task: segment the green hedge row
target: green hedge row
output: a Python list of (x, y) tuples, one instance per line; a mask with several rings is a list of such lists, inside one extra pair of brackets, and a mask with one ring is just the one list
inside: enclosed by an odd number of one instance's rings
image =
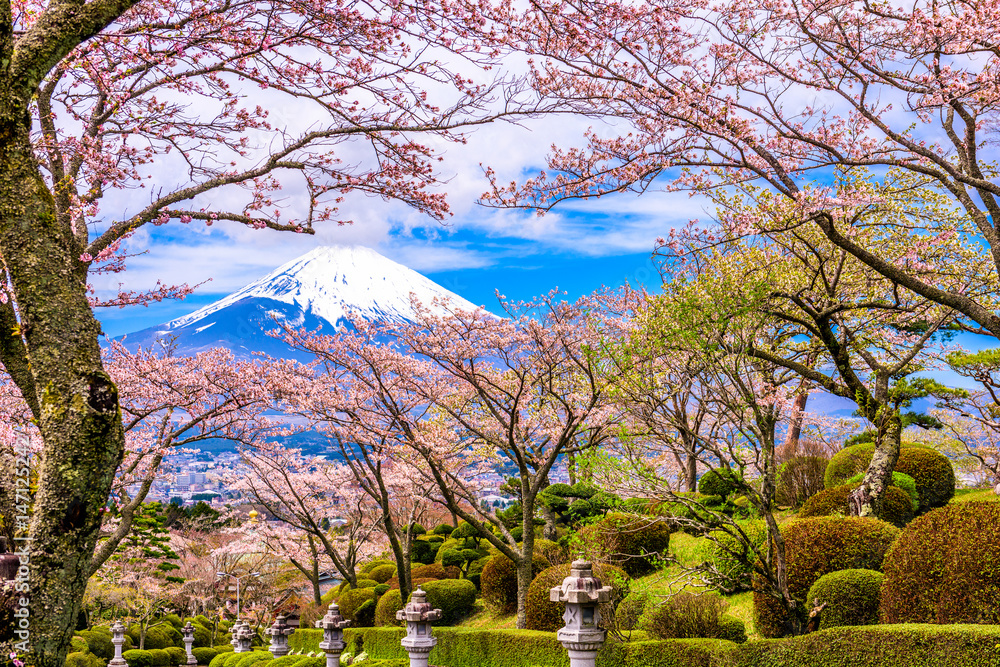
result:
[[(838, 627), (803, 636), (777, 640), (760, 640), (737, 645), (727, 641), (702, 639), (689, 640), (635, 641), (623, 644), (608, 640), (598, 656), (597, 667), (927, 667), (1000, 667), (1000, 626), (966, 625), (913, 625)], [(433, 630), (440, 641), (430, 656), (430, 664), (446, 667), (566, 667), (568, 660), (565, 649), (556, 641), (554, 633), (516, 630), (485, 630), (446, 627)], [(402, 660), (406, 655), (399, 643), (404, 631), (396, 628), (363, 628), (344, 631), (349, 652), (366, 651), (373, 660)], [(289, 639), (295, 650), (317, 651), (323, 634), (317, 630), (298, 630)]]

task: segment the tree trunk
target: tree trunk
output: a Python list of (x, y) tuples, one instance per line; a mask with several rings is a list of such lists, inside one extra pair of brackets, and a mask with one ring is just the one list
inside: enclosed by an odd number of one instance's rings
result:
[(117, 389), (102, 366), (98, 337), (101, 330), (86, 299), (87, 266), (79, 260), (82, 249), (70, 231), (57, 223), (53, 199), (41, 175), (30, 144), (28, 106), (11, 100), (5, 90), (0, 101), (0, 251), (11, 283), (18, 320), (18, 328), (0, 330), (0, 358), (35, 414), (44, 444), (39, 467), (39, 484), (30, 524), (30, 635), (20, 646), (34, 655), (26, 661), (38, 667), (62, 667), (75, 627), (101, 523), (101, 518), (116, 470), (125, 452)]
[[(793, 403), (789, 430), (785, 442), (781, 448), (778, 455), (780, 460), (786, 461), (795, 456), (798, 451), (798, 445), (801, 435), (801, 429), (804, 418), (804, 412), (808, 398), (808, 394), (803, 391), (796, 396)], [(807, 384), (804, 379), (802, 385)], [(803, 389), (800, 384), (800, 391)]]
[(875, 450), (861, 485), (849, 497), (849, 513), (853, 516), (880, 516), (882, 512), (882, 505), (885, 489), (891, 484), (892, 474), (899, 457), (901, 442), (901, 418), (897, 411), (888, 418), (884, 431), (878, 434)]
[(569, 482), (570, 485), (575, 485), (577, 482), (577, 465), (574, 451), (567, 454), (567, 470)]
[(697, 458), (693, 451), (689, 451), (686, 456), (685, 467), (685, 474), (687, 490), (691, 492), (696, 492), (698, 479), (697, 472)]
[(521, 557), (517, 561), (517, 629), (526, 629), (526, 602), (528, 589), (533, 578), (533, 571), (532, 566), (534, 539), (534, 497), (528, 498), (524, 496), (528, 494), (522, 494), (522, 543), (520, 553)]

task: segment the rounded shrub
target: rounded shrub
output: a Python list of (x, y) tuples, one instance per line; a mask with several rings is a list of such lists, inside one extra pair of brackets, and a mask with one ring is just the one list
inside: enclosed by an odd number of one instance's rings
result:
[(381, 596), (390, 589), (390, 585), (384, 583), (376, 585), (373, 589), (377, 596)]
[(454, 566), (446, 567), (436, 563), (420, 565), (412, 568), (411, 573), (411, 578), (415, 580), (419, 578), (424, 579), (457, 579), (461, 574), (460, 570)]
[[(216, 647), (219, 652), (209, 663), (209, 667), (224, 667), (224, 663), (226, 659), (233, 652), (224, 652), (220, 650), (220, 647)], [(129, 663), (129, 666), (132, 667), (132, 663)]]
[(218, 655), (218, 651), (214, 648), (210, 647), (199, 647), (192, 649), (192, 653), (197, 661), (199, 665), (207, 665)]
[(446, 580), (430, 581), (420, 587), (427, 593), (427, 601), (433, 608), (442, 610), (442, 618), (434, 624), (445, 625), (450, 625), (460, 620), (471, 612), (475, 605), (476, 595), (476, 588), (470, 581), (463, 579), (444, 579)]
[(212, 633), (208, 626), (205, 625), (196, 619), (191, 619), (191, 624), (194, 630), (193, 637), (194, 637), (193, 648), (202, 647), (211, 647)]
[(220, 633), (218, 639), (223, 642), (221, 645), (218, 644), (214, 647), (219, 654), (229, 652), (233, 652), (234, 648), (231, 644), (227, 642), (226, 638), (226, 634), (228, 634), (228, 630), (224, 633)]
[(881, 585), (884, 575), (878, 571), (862, 569), (849, 569), (832, 572), (823, 576), (811, 587), (807, 596), (806, 606), (810, 607), (817, 602), (827, 605), (820, 616), (820, 629), (843, 626), (870, 625), (878, 622)]
[(105, 661), (113, 659), (115, 653), (110, 634), (105, 634), (101, 632), (92, 630), (93, 631), (81, 631), (76, 634), (86, 642), (88, 651)]
[[(123, 652), (122, 657), (130, 667), (154, 667), (151, 653), (147, 650), (132, 649), (128, 651)], [(210, 667), (217, 667), (215, 664)]]
[(358, 572), (359, 576), (369, 578), (371, 571), (378, 567), (385, 565), (391, 565), (395, 568), (395, 562), (381, 559), (375, 559), (364, 564)]
[[(537, 575), (527, 591), (526, 606), (526, 629), (553, 632), (564, 626), (563, 616), (565, 609), (565, 603), (552, 602), (548, 599), (550, 589), (561, 584), (570, 573), (572, 563), (548, 568)], [(630, 578), (621, 568), (603, 563), (593, 563), (594, 575), (605, 585), (612, 586), (612, 600), (600, 606), (601, 626), (609, 630), (614, 618), (614, 607), (628, 595)]]
[(349, 590), (342, 594), (339, 601), (340, 613), (346, 618), (352, 621), (356, 620), (355, 613), (365, 602), (370, 601), (375, 602), (377, 597), (373, 588), (360, 588)]
[(296, 662), (300, 660), (302, 656), (297, 654), (295, 655), (290, 654), (279, 658), (277, 658), (269, 662), (265, 663), (266, 667), (291, 667)]
[(377, 603), (373, 622), (376, 627), (400, 626), (401, 622), (396, 619), (396, 612), (404, 608), (402, 601), (400, 589), (396, 588), (388, 591), (379, 598)]
[(373, 588), (382, 582), (372, 579), (358, 579), (355, 587), (356, 589)]
[(171, 667), (170, 654), (164, 649), (150, 649), (149, 651), (152, 667)]
[(443, 523), (434, 527), (434, 528), (431, 532), (435, 535), (441, 536), (442, 537), (449, 538), (455, 527), (450, 524)]
[[(810, 588), (824, 575), (838, 570), (855, 569), (881, 570), (884, 556), (901, 531), (880, 519), (853, 517), (844, 518), (816, 517), (795, 521), (782, 530), (785, 546), (787, 578), (790, 594), (804, 605)], [(781, 637), (784, 633), (787, 620), (785, 609), (778, 601), (765, 592), (756, 580), (753, 599), (756, 630), (764, 637)]]
[(776, 480), (775, 499), (779, 505), (796, 507), (800, 506), (810, 497), (824, 489), (824, 475), (828, 462), (827, 458), (820, 456), (797, 456), (790, 459), (780, 466)]
[[(480, 585), (484, 604), (496, 614), (505, 615), (514, 613), (517, 608), (517, 572), (515, 563), (504, 554), (497, 554), (487, 559), (480, 576)], [(551, 566), (548, 560), (543, 556), (535, 554), (532, 559), (532, 579)]]
[(744, 622), (738, 618), (724, 613), (718, 620), (719, 633), (717, 638), (734, 642), (739, 644), (745, 643), (748, 639)]
[[(312, 657), (306, 656), (301, 658), (292, 664), (292, 667), (326, 667), (326, 658), (322, 656)], [(364, 662), (358, 664), (364, 665)]]
[[(955, 480), (954, 470), (948, 458), (935, 450), (919, 445), (903, 444), (894, 470), (910, 476), (915, 482), (919, 500), (918, 511), (922, 513), (932, 508), (943, 506), (954, 496)], [(866, 443), (845, 448), (831, 459), (825, 474), (825, 487), (830, 488), (841, 485), (860, 472), (864, 472), (871, 460), (875, 448), (874, 444)]]
[(235, 654), (242, 657), (235, 659), (231, 662), (227, 661), (227, 667), (251, 667), (252, 665), (266, 661), (272, 660), (273, 656), (268, 652), (264, 650), (255, 650), (249, 653)]
[(76, 651), (68, 654), (67, 655), (64, 663), (65, 667), (106, 667), (106, 663), (94, 654), (87, 652)]
[(738, 482), (740, 478), (738, 472), (728, 468), (717, 468), (705, 472), (698, 481), (698, 491), (702, 494), (710, 496), (718, 496), (724, 499), (736, 491)]
[(68, 653), (76, 653), (74, 652), (88, 653), (89, 651), (86, 641), (82, 638), (78, 636), (75, 636), (71, 638), (70, 648)]
[(165, 650), (168, 654), (170, 658), (170, 663), (173, 667), (177, 667), (182, 664), (186, 664), (187, 658), (186, 650), (178, 647), (167, 647)]
[(167, 614), (162, 617), (162, 621), (163, 620), (169, 623), (178, 630), (182, 628), (184, 624), (180, 617), (176, 614)]
[[(849, 496), (857, 486), (846, 484), (821, 491), (807, 500), (797, 515), (801, 518), (805, 518), (836, 515), (847, 515), (849, 511)], [(910, 496), (901, 488), (894, 486), (890, 486), (885, 489), (880, 518), (898, 527), (902, 526), (909, 522), (913, 516), (912, 502)]]
[[(907, 474), (897, 471), (893, 471), (891, 485), (903, 490), (911, 500), (911, 509), (914, 514), (919, 510), (919, 495), (916, 488), (915, 480)], [(864, 472), (856, 474), (845, 483), (853, 488), (860, 486), (865, 476)]]
[(986, 501), (955, 504), (933, 510), (911, 522), (903, 531), (885, 558), (882, 591), (881, 618), (883, 623), (963, 623), (1000, 624), (1000, 503)]
[[(163, 649), (169, 646), (177, 646), (182, 638), (181, 633), (175, 629), (172, 625), (165, 624), (151, 627), (147, 629), (143, 646), (143, 650)], [(127, 634), (132, 640), (134, 646), (140, 646), (140, 629), (138, 625), (134, 624), (128, 629)]]
[(655, 571), (658, 558), (669, 550), (670, 525), (658, 517), (654, 517), (616, 513), (610, 513), (601, 520), (578, 531), (577, 538), (580, 548), (591, 560), (610, 564), (622, 568), (630, 577), (640, 577)]
[(371, 569), (367, 574), (368, 577), (378, 583), (385, 583), (395, 575), (397, 569), (395, 565), (385, 564)]
[(355, 611), (354, 615), (355, 617), (352, 625), (355, 627), (372, 627), (374, 624), (374, 618), (376, 610), (376, 600), (367, 600), (360, 605)]
[(558, 565), (567, 562), (569, 554), (567, 547), (557, 542), (548, 539), (536, 538), (533, 545), (534, 552), (542, 556), (549, 562), (550, 566)]

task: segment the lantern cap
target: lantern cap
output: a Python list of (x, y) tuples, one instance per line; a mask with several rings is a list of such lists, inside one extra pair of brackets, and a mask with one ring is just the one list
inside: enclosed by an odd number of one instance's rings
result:
[(578, 559), (572, 563), (570, 573), (559, 586), (550, 589), (550, 601), (577, 604), (596, 604), (609, 602), (611, 598), (612, 586), (602, 586), (601, 580), (594, 576), (592, 565), (589, 561)]
[(349, 626), (351, 621), (345, 618), (340, 614), (339, 605), (335, 602), (329, 605), (328, 610), (325, 616), (315, 622), (315, 627), (321, 629), (328, 629), (337, 630), (345, 628)]
[(426, 622), (438, 620), (442, 617), (442, 611), (439, 609), (433, 609), (426, 599), (426, 592), (419, 586), (412, 594), (410, 602), (403, 609), (398, 611), (396, 615), (397, 620), (412, 622)]

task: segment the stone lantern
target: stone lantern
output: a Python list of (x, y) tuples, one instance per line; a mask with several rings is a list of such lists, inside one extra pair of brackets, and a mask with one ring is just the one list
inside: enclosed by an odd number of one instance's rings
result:
[(347, 645), (343, 640), (343, 629), (350, 625), (350, 621), (341, 616), (339, 612), (339, 606), (335, 603), (331, 603), (325, 616), (315, 622), (315, 627), (324, 630), (323, 640), (318, 647), (326, 653), (326, 667), (339, 667), (340, 657)]
[(187, 656), (186, 665), (197, 665), (197, 659), (193, 656), (192, 647), (194, 640), (194, 629), (189, 620), (182, 629), (183, 644), (184, 643)]
[(566, 625), (557, 632), (557, 638), (567, 650), (570, 660), (570, 667), (595, 667), (597, 654), (606, 639), (606, 631), (599, 626), (601, 618), (598, 604), (610, 602), (612, 589), (609, 585), (602, 587), (600, 580), (593, 576), (592, 566), (590, 562), (582, 560), (572, 562), (570, 575), (563, 581), (562, 585), (550, 589), (550, 601), (566, 603), (563, 618)]
[(233, 638), (230, 643), (234, 646), (234, 653), (250, 652), (253, 635), (248, 622), (237, 620), (234, 624), (232, 631)]
[(431, 622), (441, 618), (443, 612), (439, 609), (432, 609), (430, 604), (426, 600), (426, 593), (419, 587), (412, 593), (411, 600), (405, 607), (396, 614), (397, 620), (406, 621), (406, 636), (401, 640), (401, 644), (408, 653), (411, 667), (427, 667), (430, 652), (438, 641), (432, 635)]
[(125, 641), (125, 627), (120, 621), (116, 621), (111, 628), (112, 637), (110, 641), (114, 644), (115, 656), (108, 664), (109, 667), (128, 667), (127, 663), (122, 656), (122, 648)]
[(265, 634), (272, 636), (269, 648), (270, 653), (276, 658), (283, 657), (289, 653), (288, 638), (295, 630), (295, 628), (287, 624), (285, 615), (279, 615), (271, 627), (265, 630)]

